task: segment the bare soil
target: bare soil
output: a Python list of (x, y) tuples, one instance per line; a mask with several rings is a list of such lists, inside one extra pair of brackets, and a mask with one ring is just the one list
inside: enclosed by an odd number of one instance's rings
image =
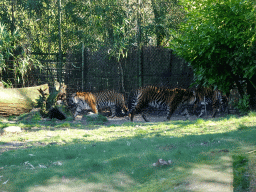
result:
[[(105, 125), (121, 125), (126, 122), (131, 122), (129, 118), (127, 117), (114, 117), (112, 118), (108, 117), (108, 122), (105, 123)], [(148, 115), (146, 116), (150, 123), (151, 122), (163, 122), (167, 121), (167, 117), (166, 116)], [(186, 117), (178, 115), (173, 115), (170, 120), (171, 121), (180, 120), (194, 120), (198, 118), (196, 116), (192, 116), (188, 119)], [(145, 121), (140, 114), (136, 115), (135, 114), (134, 121), (132, 122), (139, 123), (145, 123)]]

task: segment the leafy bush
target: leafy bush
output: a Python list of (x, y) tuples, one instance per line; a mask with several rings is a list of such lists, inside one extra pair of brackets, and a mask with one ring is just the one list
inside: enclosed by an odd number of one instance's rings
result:
[(50, 114), (48, 114), (50, 109), (54, 108), (55, 106), (56, 108), (57, 103), (58, 91), (55, 90), (50, 93), (49, 95), (45, 93), (45, 90), (39, 90), (39, 91), (41, 94), (37, 100), (37, 102), (36, 107), (41, 109), (41, 115), (44, 117), (46, 117)]
[[(37, 68), (42, 69), (43, 65), (36, 59), (35, 59), (33, 55), (29, 54), (29, 49), (24, 43), (21, 34), (18, 29), (12, 32), (7, 29), (7, 27), (1, 23), (0, 24), (0, 76), (5, 70), (5, 72), (12, 71), (14, 75), (9, 74), (11, 75), (7, 78), (15, 78), (16, 83), (18, 83), (22, 82), (23, 86), (25, 85), (25, 81), (29, 78), (29, 73), (32, 69)], [(11, 59), (13, 62), (13, 66), (11, 65), (6, 65)], [(11, 81), (6, 83), (5, 86), (13, 84), (11, 82)]]
[(13, 88), (13, 84), (12, 83), (8, 78), (7, 82), (6, 82), (2, 80), (1, 81), (3, 84), (5, 88)]
[(248, 115), (250, 117), (256, 117), (256, 112), (252, 111), (250, 111)]
[(248, 114), (250, 109), (249, 104), (249, 95), (244, 95), (242, 99), (241, 97), (237, 103), (233, 103), (234, 107), (242, 114), (240, 115), (244, 115)]
[(255, 31), (256, 17), (255, 1), (251, 0), (214, 1), (212, 0), (182, 0), (181, 2), (187, 12), (185, 21), (179, 26), (179, 30), (177, 33), (173, 32), (175, 37), (171, 42), (171, 48), (180, 56), (190, 63), (193, 68), (196, 83), (206, 86), (212, 85), (225, 92), (229, 92), (231, 87), (236, 83), (239, 87), (240, 82), (236, 80), (242, 77), (249, 80), (255, 73), (256, 66), (255, 63), (255, 39), (256, 35)]

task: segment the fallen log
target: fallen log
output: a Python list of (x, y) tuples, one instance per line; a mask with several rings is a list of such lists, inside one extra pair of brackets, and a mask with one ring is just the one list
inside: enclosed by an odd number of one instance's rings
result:
[(0, 116), (8, 116), (19, 115), (31, 111), (34, 106), (35, 106), (36, 102), (37, 98), (38, 99), (40, 94), (38, 90), (40, 88), (44, 90), (46, 89), (46, 92), (49, 93), (49, 88), (48, 84), (43, 84), (43, 85), (31, 87), (19, 88), (1, 88), (0, 91)]

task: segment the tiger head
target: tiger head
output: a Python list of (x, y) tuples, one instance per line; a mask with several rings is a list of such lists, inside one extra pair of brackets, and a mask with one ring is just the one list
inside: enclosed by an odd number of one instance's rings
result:
[(88, 92), (76, 92), (78, 93), (74, 93), (69, 101), (69, 105), (71, 106), (71, 110), (75, 111), (74, 113), (74, 117), (75, 117), (84, 110), (91, 110), (95, 113), (99, 113), (98, 112), (96, 105), (96, 101), (95, 97), (92, 93)]
[(191, 105), (195, 103), (196, 101), (196, 95), (195, 91), (192, 91), (188, 89), (177, 89), (175, 90), (179, 93), (178, 94), (182, 96), (182, 103), (185, 104)]

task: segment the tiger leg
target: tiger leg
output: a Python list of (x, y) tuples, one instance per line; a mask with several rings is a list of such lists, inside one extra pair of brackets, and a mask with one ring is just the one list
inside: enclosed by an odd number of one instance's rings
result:
[(143, 119), (147, 122), (149, 122), (149, 119), (148, 121), (144, 113), (142, 113), (142, 115)]
[(131, 121), (133, 122), (133, 119), (135, 115), (135, 111), (132, 111), (129, 115)]
[(218, 98), (215, 97), (213, 100), (212, 106), (213, 108), (212, 118), (214, 118), (220, 105)]
[(170, 120), (171, 117), (175, 111), (178, 107), (181, 102), (181, 100), (177, 99), (173, 98), (175, 99), (167, 106), (167, 120)]
[(74, 115), (74, 118), (79, 114), (82, 112), (85, 107), (87, 103), (83, 101), (81, 101), (77, 104), (73, 117)]
[(185, 119), (189, 119), (190, 115), (187, 108), (186, 107), (183, 111), (182, 113), (181, 111), (181, 115), (183, 115), (187, 118)]
[(171, 117), (175, 110), (176, 109), (171, 108), (173, 107), (168, 106), (167, 109), (167, 120), (170, 120)]
[(206, 110), (201, 108), (200, 114), (198, 116), (199, 118), (202, 117), (205, 112), (205, 111)]
[(110, 106), (111, 114), (110, 118), (111, 117), (112, 118), (116, 116), (116, 107), (117, 106), (114, 105)]
[(213, 109), (212, 118), (214, 118), (217, 112), (217, 109), (215, 108)]

